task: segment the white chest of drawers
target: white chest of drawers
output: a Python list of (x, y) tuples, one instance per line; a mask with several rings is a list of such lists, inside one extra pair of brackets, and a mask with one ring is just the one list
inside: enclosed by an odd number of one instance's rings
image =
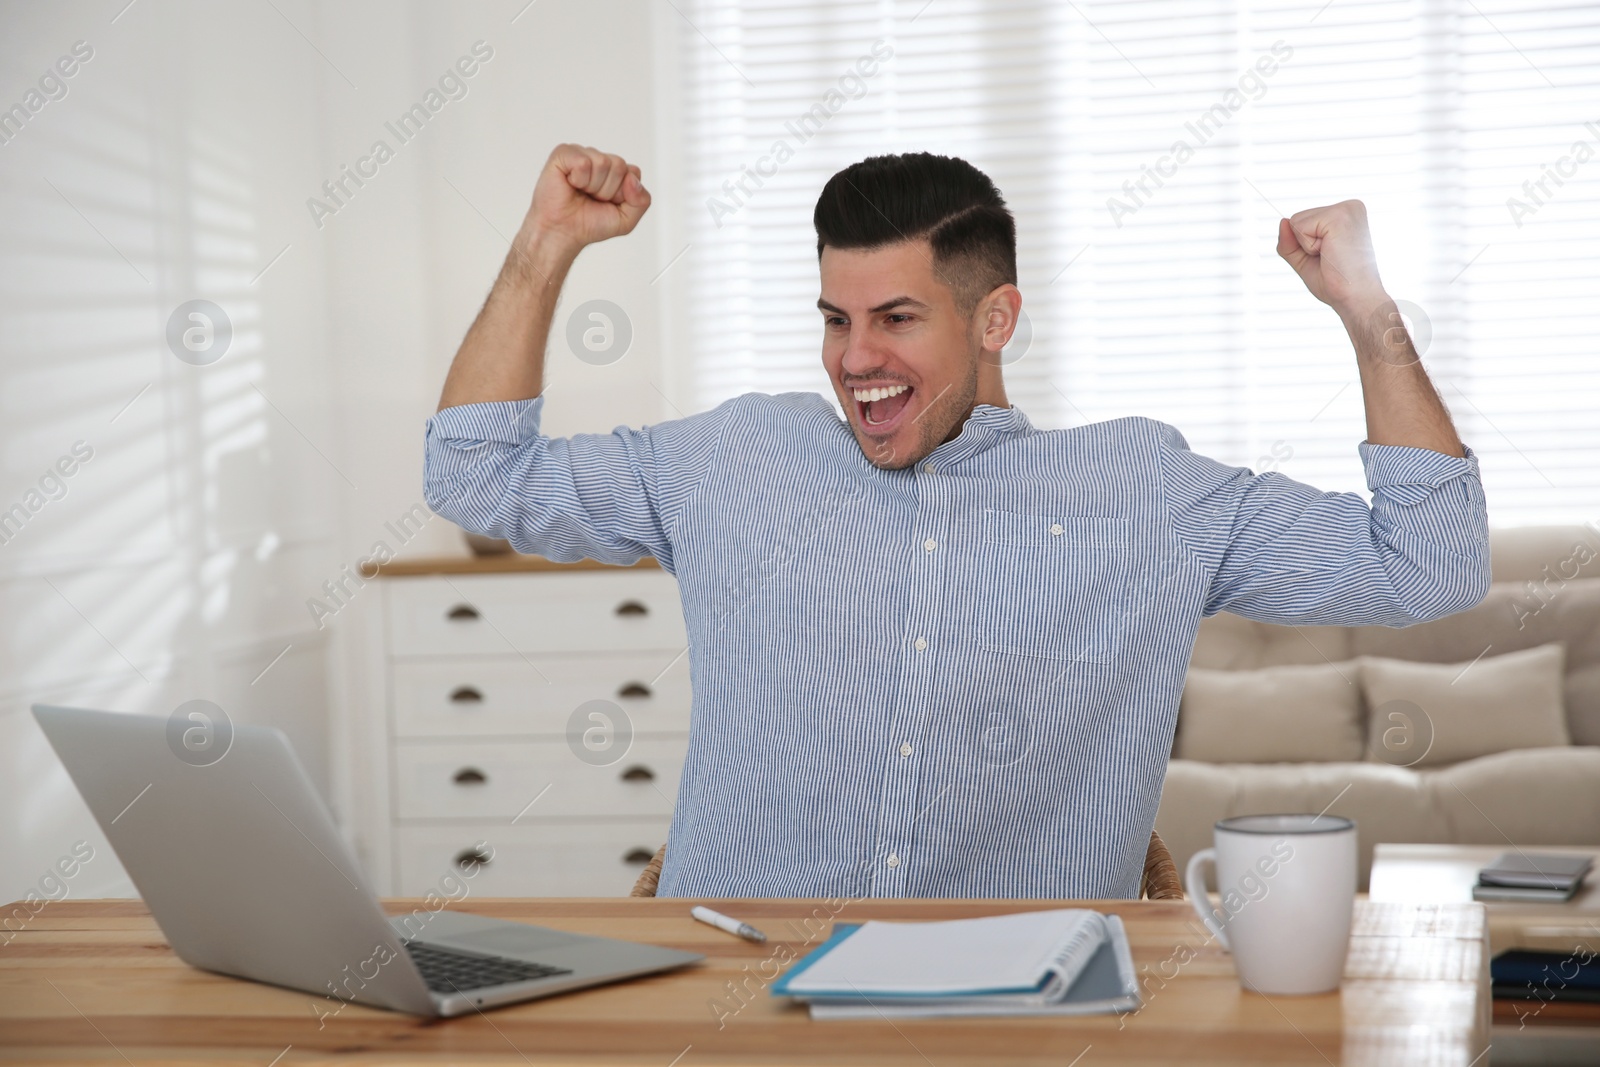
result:
[(452, 894), (462, 864), (481, 863), (470, 890), (483, 896), (624, 896), (667, 832), (687, 742), (690, 702), (685, 632), (675, 581), (658, 567), (561, 566), (519, 556), (471, 564), (414, 562), (386, 567), (375, 585), (381, 594), (368, 606), (367, 675), (383, 692), (364, 702), (366, 723), (351, 733), (354, 806), (363, 813), (366, 858), (384, 891), (403, 895)]

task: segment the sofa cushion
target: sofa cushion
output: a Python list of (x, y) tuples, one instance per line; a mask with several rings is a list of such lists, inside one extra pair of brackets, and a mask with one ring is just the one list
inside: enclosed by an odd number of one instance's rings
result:
[(1449, 842), (1450, 827), (1424, 775), (1412, 770), (1375, 763), (1267, 764), (1213, 764), (1183, 760), (1170, 761), (1156, 824), (1180, 871), (1194, 852), (1211, 845), (1214, 821), (1235, 815), (1279, 813), (1326, 813), (1353, 819), (1357, 823), (1360, 888), (1366, 888), (1374, 843)]
[(1439, 769), (1418, 772), (1448, 824), (1448, 841), (1463, 844), (1588, 845), (1600, 843), (1600, 747), (1566, 747), (1507, 751)]
[(1600, 845), (1600, 747), (1525, 749), (1495, 754), (1445, 767), (1420, 771), (1371, 763), (1275, 765), (1218, 764), (1171, 760), (1155, 824), (1181, 871), (1195, 852), (1212, 844), (1213, 823), (1229, 816), (1281, 812), (1327, 812), (1357, 821), (1361, 888), (1366, 888), (1375, 843), (1442, 843), (1516, 845)]
[(1564, 646), (1552, 644), (1532, 649), (1458, 663), (1424, 663), (1377, 657), (1362, 657), (1359, 672), (1371, 720), (1367, 733), (1370, 758), (1392, 764), (1421, 767), (1447, 764), (1512, 749), (1543, 748), (1570, 744), (1563, 709)]
[(1278, 666), (1252, 670), (1215, 670), (1192, 668), (1188, 673), (1180, 705), (1175, 750), (1176, 758), (1214, 762), (1252, 763), (1352, 761), (1361, 759), (1365, 748), (1365, 727), (1359, 666), (1354, 660), (1338, 664)]
[(1600, 578), (1571, 583), (1554, 592), (1535, 615), (1522, 615), (1526, 626), (1520, 633), (1526, 640), (1562, 641), (1566, 649), (1565, 700), (1568, 730), (1574, 745), (1600, 745)]
[[(1600, 745), (1600, 579), (1583, 578), (1566, 582), (1555, 569), (1550, 583), (1494, 583), (1483, 602), (1471, 609), (1436, 621), (1407, 628), (1359, 627), (1351, 631), (1351, 654), (1438, 663), (1468, 662), (1486, 651), (1493, 656), (1560, 641), (1566, 649), (1565, 706), (1569, 737), (1577, 745)], [(1552, 559), (1552, 568), (1559, 567), (1561, 561)]]

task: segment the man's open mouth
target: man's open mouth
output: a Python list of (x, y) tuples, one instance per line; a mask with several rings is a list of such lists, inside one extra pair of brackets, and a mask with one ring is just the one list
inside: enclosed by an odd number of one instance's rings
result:
[(871, 433), (886, 433), (891, 431), (908, 409), (914, 389), (902, 383), (878, 387), (853, 389), (852, 393), (857, 404), (861, 424)]

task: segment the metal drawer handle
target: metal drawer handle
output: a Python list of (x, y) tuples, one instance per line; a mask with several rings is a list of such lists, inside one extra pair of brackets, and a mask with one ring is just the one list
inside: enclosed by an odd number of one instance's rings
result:
[(646, 782), (653, 781), (655, 777), (654, 772), (646, 766), (640, 765), (634, 765), (622, 772), (620, 776), (621, 780), (632, 782), (642, 781)]
[(474, 786), (486, 784), (488, 780), (487, 775), (479, 769), (467, 767), (457, 771), (453, 777), (455, 784), (463, 786)]
[(651, 862), (654, 856), (654, 851), (649, 849), (636, 847), (625, 853), (623, 857), (623, 862), (630, 865), (645, 865)]
[(622, 617), (637, 616), (646, 616), (649, 610), (645, 604), (637, 600), (630, 599), (619, 604), (615, 609), (615, 614)]
[(631, 699), (649, 698), (653, 693), (649, 686), (638, 682), (630, 682), (623, 685), (618, 691), (618, 696), (622, 698)]
[(451, 692), (448, 699), (454, 703), (481, 703), (484, 698), (480, 690), (469, 685), (465, 685), (457, 688)]
[(489, 865), (491, 861), (491, 855), (482, 848), (474, 846), (463, 850), (455, 856), (454, 863), (456, 867), (465, 870), (475, 866), (481, 867)]
[(480, 615), (476, 608), (468, 604), (457, 604), (447, 612), (447, 618), (451, 621), (471, 621), (479, 619)]

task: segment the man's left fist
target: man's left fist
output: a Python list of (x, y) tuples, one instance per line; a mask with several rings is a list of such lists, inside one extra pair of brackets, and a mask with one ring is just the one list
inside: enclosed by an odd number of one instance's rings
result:
[(1314, 296), (1341, 313), (1363, 313), (1386, 299), (1375, 261), (1364, 204), (1358, 200), (1349, 200), (1329, 206), (1307, 209), (1279, 222), (1277, 252), (1291, 265)]

